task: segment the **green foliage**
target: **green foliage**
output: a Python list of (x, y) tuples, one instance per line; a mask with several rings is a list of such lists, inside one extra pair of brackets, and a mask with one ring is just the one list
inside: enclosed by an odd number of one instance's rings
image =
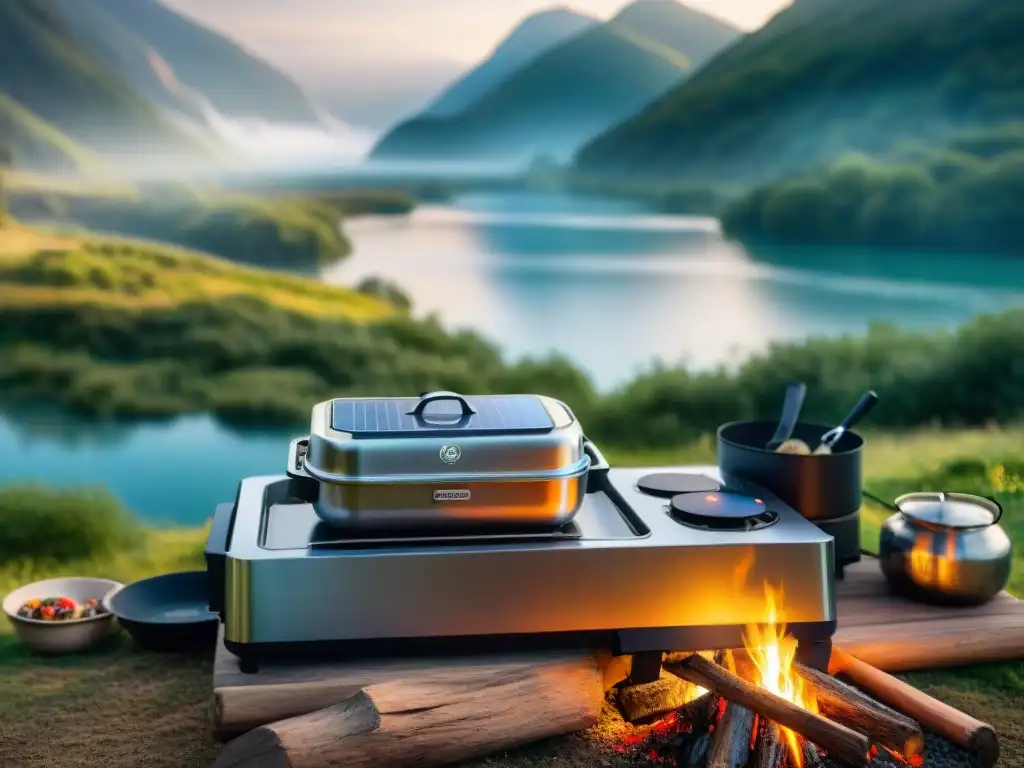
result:
[(405, 314), (370, 323), (297, 314), (249, 296), (213, 301), (186, 301), (171, 307), (135, 311), (112, 306), (12, 306), (0, 311), (0, 387), (8, 392), (44, 399), (96, 417), (162, 416), (212, 410), (231, 422), (301, 425), (312, 403), (335, 396), (400, 395), (438, 389), (475, 393), (537, 392), (561, 398), (574, 408), (592, 437), (611, 445), (649, 449), (682, 445), (714, 430), (721, 422), (774, 414), (786, 382), (795, 376), (809, 385), (806, 416), (829, 424), (842, 416), (865, 388), (875, 388), (882, 397), (871, 418), (874, 426), (909, 427), (934, 423), (976, 425), (993, 420), (1006, 424), (1024, 416), (1024, 368), (1024, 309), (979, 318), (954, 333), (915, 334), (880, 325), (861, 338), (817, 339), (775, 346), (731, 372), (657, 368), (610, 394), (598, 396), (586, 376), (563, 358), (506, 362), (495, 348), (471, 332), (448, 333), (433, 319), (421, 320)]
[(384, 212), (404, 212), (412, 206), (404, 196), (372, 192), (320, 198), (261, 198), (221, 193), (207, 194), (180, 184), (159, 183), (144, 186), (137, 197), (105, 196), (53, 190), (19, 190), (11, 195), (11, 213), (26, 221), (54, 220), (91, 229), (157, 240), (214, 254), (237, 262), (274, 268), (311, 269), (347, 255), (350, 245), (338, 226), (341, 217), (349, 213)]
[(0, 487), (0, 562), (29, 559), (62, 562), (79, 559), (102, 558), (137, 543), (137, 530), (135, 520), (116, 499), (106, 491), (89, 488), (64, 490), (28, 485)]
[(396, 283), (378, 277), (368, 277), (360, 282), (356, 287), (357, 291), (382, 300), (403, 311), (409, 311), (411, 307), (411, 300)]
[(797, 178), (766, 184), (727, 206), (722, 216), (723, 228), (728, 235), (789, 243), (832, 244), (1019, 252), (1024, 246), (1024, 229), (1020, 225), (1024, 195), (1024, 126), (1014, 125), (970, 134), (954, 141), (946, 151), (903, 149), (904, 163), (888, 163), (860, 157), (848, 158), (827, 169)]
[(1021, 119), (1024, 110), (1024, 5), (1017, 0), (968, 0), (827, 2), (822, 0), (798, 0), (763, 27), (724, 51), (692, 76), (632, 118), (590, 141), (577, 155), (577, 168), (587, 173), (650, 180), (742, 180), (755, 183), (785, 177), (834, 160), (851, 151), (884, 156), (905, 139), (935, 143), (962, 129)]

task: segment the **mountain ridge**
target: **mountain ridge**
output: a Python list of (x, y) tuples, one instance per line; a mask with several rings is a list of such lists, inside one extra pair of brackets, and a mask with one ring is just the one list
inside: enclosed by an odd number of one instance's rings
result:
[(854, 151), (881, 157), (903, 141), (941, 142), (965, 127), (1024, 117), (1024, 7), (1016, 0), (994, 0), (981, 6), (968, 0), (906, 0), (898, 5), (879, 0), (862, 0), (855, 4), (801, 0), (776, 15), (765, 27), (724, 50), (683, 83), (664, 94), (644, 110), (586, 143), (575, 156), (574, 167), (586, 175), (633, 179), (755, 182), (799, 172)]
[(229, 37), (208, 27), (201, 22), (156, 0), (74, 0), (78, 2), (90, 2), (116, 20), (157, 53), (169, 66), (179, 81), (202, 95), (222, 114), (236, 118), (255, 118), (282, 122), (319, 123), (319, 115), (301, 87), (283, 72)]
[[(640, 13), (628, 25), (622, 20), (629, 7), (609, 21), (579, 33), (536, 57), (461, 113), (445, 119), (423, 114), (396, 126), (381, 139), (371, 152), (371, 158), (472, 158), (493, 157), (518, 158), (533, 153), (567, 159), (578, 146), (596, 133), (636, 112), (687, 74), (696, 62), (664, 42), (664, 27), (674, 25), (682, 16), (689, 25), (697, 19), (711, 27), (731, 29), (725, 24), (670, 0), (640, 0), (656, 13)], [(739, 29), (730, 34), (739, 38)]]
[(600, 23), (598, 19), (575, 11), (565, 6), (556, 6), (527, 16), (491, 50), (482, 62), (465, 73), (428, 104), (419, 115), (425, 117), (446, 117), (462, 111), (513, 74), (526, 63), (568, 38)]
[(0, 89), (12, 102), (77, 143), (106, 155), (144, 155), (165, 160), (214, 156), (216, 150), (212, 144), (189, 132), (145, 99), (78, 44), (53, 4), (40, 0), (0, 3)]

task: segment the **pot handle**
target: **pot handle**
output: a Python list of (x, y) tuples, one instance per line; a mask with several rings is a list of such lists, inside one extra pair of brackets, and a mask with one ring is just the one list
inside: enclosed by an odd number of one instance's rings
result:
[(464, 397), (456, 393), (449, 391), (437, 391), (422, 395), (418, 403), (415, 408), (407, 413), (407, 415), (416, 416), (422, 416), (426, 408), (430, 403), (445, 400), (454, 400), (460, 403), (462, 416), (470, 416), (475, 414), (476, 412)]
[(999, 501), (993, 497), (989, 496), (984, 497), (984, 498), (994, 504), (997, 510), (992, 523), (994, 525), (998, 523), (1003, 515), (1003, 507)]
[(291, 441), (288, 454), (288, 461), (286, 470), (286, 474), (290, 477), (300, 479), (310, 478), (310, 476), (305, 470), (305, 458), (308, 450), (309, 442), (309, 437), (302, 437)]
[(885, 500), (873, 494), (863, 488), (861, 492), (863, 496), (880, 505), (892, 512), (899, 513), (903, 513), (900, 509), (892, 503)]
[(595, 444), (588, 439), (584, 438), (584, 451), (591, 460), (587, 476), (587, 493), (593, 493), (602, 490), (604, 487), (603, 483), (608, 473), (610, 466), (608, 462)]

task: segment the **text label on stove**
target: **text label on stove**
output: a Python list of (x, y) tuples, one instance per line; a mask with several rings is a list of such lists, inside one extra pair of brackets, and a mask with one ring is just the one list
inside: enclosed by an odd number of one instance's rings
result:
[(451, 489), (449, 490), (435, 490), (433, 493), (433, 499), (435, 502), (446, 501), (458, 501), (469, 500), (471, 497), (471, 491), (467, 489)]

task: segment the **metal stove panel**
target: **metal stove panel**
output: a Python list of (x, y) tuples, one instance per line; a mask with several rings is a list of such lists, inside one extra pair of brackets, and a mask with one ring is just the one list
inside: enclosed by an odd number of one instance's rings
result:
[[(764, 619), (764, 584), (783, 589), (787, 623), (818, 623), (835, 621), (832, 538), (772, 497), (755, 490), (780, 517), (777, 524), (752, 532), (698, 530), (680, 524), (668, 514), (667, 500), (640, 493), (634, 483), (652, 469), (610, 470), (608, 492), (589, 494), (577, 520), (583, 535), (573, 540), (353, 548), (309, 548), (311, 510), (288, 501), (301, 490), (284, 476), (251, 478), (242, 482), (226, 565), (225, 638), (235, 644), (552, 633), (669, 628), (739, 626)], [(718, 477), (714, 467), (679, 468)], [(629, 507), (640, 526), (631, 525), (622, 510)], [(266, 549), (266, 542), (290, 548)]]

